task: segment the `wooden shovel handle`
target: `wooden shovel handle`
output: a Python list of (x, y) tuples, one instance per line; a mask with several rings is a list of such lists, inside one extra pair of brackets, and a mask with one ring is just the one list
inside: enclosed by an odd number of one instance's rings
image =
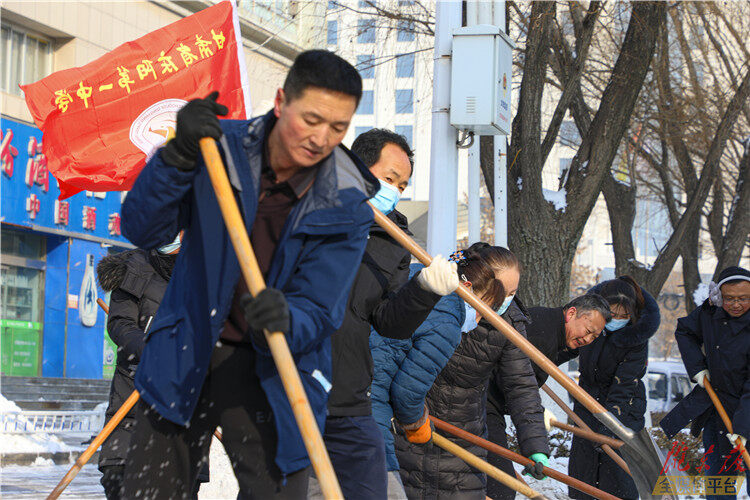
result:
[[(719, 399), (710, 382), (708, 377), (704, 377), (704, 387), (712, 401), (729, 433), (733, 433), (733, 427), (730, 419), (723, 405)], [(735, 443), (739, 448), (744, 460), (746, 467), (750, 468), (750, 455), (747, 450), (742, 444), (741, 440), (737, 439)]]
[(442, 436), (436, 433), (432, 433), (432, 439), (433, 443), (443, 449), (461, 459), (471, 466), (486, 474), (499, 482), (531, 499), (540, 499), (545, 497), (517, 479), (513, 477), (501, 470), (491, 465), (485, 461)]
[[(265, 331), (265, 336), (312, 464), (324, 495), (328, 499), (339, 499), (343, 496), (314, 416), (294, 361), (283, 333)], [(252, 295), (255, 296), (265, 288), (265, 282), (259, 267), (243, 220), (241, 216), (222, 161), (214, 140), (210, 138), (204, 138), (199, 141), (201, 149), (231, 241), (240, 264), (242, 275)]]
[[(455, 292), (477, 311), (494, 327), (499, 331), (523, 352), (536, 364), (556, 380), (575, 398), (593, 413), (604, 413), (608, 411), (590, 395), (580, 387), (541, 352), (504, 320), (499, 315), (465, 287), (460, 286)], [(376, 222), (395, 240), (427, 267), (432, 261), (431, 256), (389, 219), (371, 204)]]
[[(582, 429), (591, 431), (590, 427), (550, 388), (546, 384), (541, 387), (569, 417)], [(618, 466), (630, 475), (631, 475), (630, 469), (622, 457), (615, 452), (608, 444), (602, 444), (601, 448)]]
[[(466, 441), (481, 447), (502, 457), (525, 466), (534, 464), (534, 461), (511, 451), (492, 442), (470, 433), (455, 426), (432, 416), (430, 418), (436, 428), (449, 433)], [(543, 472), (545, 475), (563, 483), (593, 497), (603, 500), (619, 500), (619, 498), (572, 477), (545, 466)]]

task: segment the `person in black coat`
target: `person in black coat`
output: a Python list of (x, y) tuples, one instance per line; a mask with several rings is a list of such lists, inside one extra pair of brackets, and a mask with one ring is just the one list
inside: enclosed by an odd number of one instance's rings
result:
[[(409, 279), (410, 254), (394, 240), (378, 224), (372, 224), (365, 252), (350, 293), (345, 317), (341, 327), (332, 337), (333, 380), (329, 397), (324, 440), (345, 498), (380, 499), (387, 495), (387, 477), (384, 438), (372, 414), (370, 395), (373, 373), (373, 362), (369, 347), (370, 329), (375, 328), (383, 337), (407, 340), (427, 317), (440, 298), (454, 291), (459, 285), (455, 264), (437, 255), (430, 265)], [(381, 189), (370, 202), (408, 233), (407, 218), (394, 209), (400, 195), (407, 186), (412, 173), (412, 152), (404, 136), (383, 129), (373, 129), (358, 136), (351, 149), (380, 181)], [(322, 498), (317, 480), (311, 479), (307, 498)]]
[[(170, 278), (179, 251), (180, 239), (179, 234), (175, 241), (157, 250), (136, 249), (104, 257), (97, 266), (97, 276), (102, 289), (111, 293), (107, 323), (107, 331), (113, 342), (118, 346), (115, 372), (112, 380), (108, 405), (105, 415), (107, 423), (135, 389), (133, 380), (144, 346), (147, 329), (158, 308)], [(99, 469), (102, 473), (101, 482), (108, 500), (120, 499), (124, 468), (134, 423), (135, 410), (131, 410), (103, 443), (99, 456)], [(206, 465), (200, 475), (199, 482), (208, 482), (208, 466)], [(197, 498), (198, 484), (193, 496)]]
[[(600, 334), (611, 317), (609, 305), (600, 295), (588, 294), (574, 299), (564, 306), (555, 308), (537, 307), (530, 308), (527, 314), (529, 323), (524, 326), (528, 340), (548, 358), (558, 366), (578, 356), (581, 346), (593, 342)], [(494, 373), (490, 383), (488, 392), (487, 423), (489, 440), (507, 448), (506, 423), (505, 416), (508, 412), (501, 383), (502, 377), (500, 373)], [(509, 500), (515, 498), (517, 492), (488, 477), (487, 495), (494, 500)], [(512, 476), (515, 472), (511, 461), (496, 454), (490, 454), (487, 461)], [(538, 386), (542, 387), (549, 375), (532, 362)], [(549, 420), (545, 415), (545, 426)]]
[[(523, 454), (538, 462), (546, 463), (549, 451), (543, 419), (543, 410), (530, 360), (523, 352), (467, 305), (467, 318), (479, 323), (462, 329), (461, 342), (427, 394), (425, 415), (433, 415), (473, 434), (486, 437), (486, 404), (488, 383), (495, 372), (506, 398), (511, 417), (518, 430), (519, 443)], [(486, 476), (454, 456), (427, 442), (422, 445), (409, 442), (402, 434), (397, 434), (395, 444), (403, 482), (408, 498), (444, 498), (485, 499)], [(481, 243), (473, 245), (458, 258), (459, 274), (472, 276), (471, 272), (462, 273), (462, 269), (471, 269), (480, 261), (489, 262), (487, 269), (496, 288), (488, 304), (524, 336), (527, 320), (523, 307), (515, 298), (520, 276), (520, 267), (517, 258), (507, 249)], [(487, 450), (452, 437), (447, 437), (481, 458), (487, 457)], [(472, 279), (461, 279), (470, 286)]]
[[(590, 394), (627, 427), (637, 432), (644, 428), (647, 405), (645, 387), (642, 379), (646, 372), (649, 340), (656, 332), (660, 323), (660, 313), (656, 300), (629, 276), (622, 276), (617, 279), (606, 281), (592, 288), (589, 292), (601, 294), (610, 305), (612, 317), (605, 327), (605, 333), (590, 344), (580, 349), (579, 364), (580, 377), (579, 385)], [(569, 463), (569, 475), (623, 499), (638, 499), (638, 491), (631, 477), (593, 443), (574, 436)], [(582, 404), (575, 402), (574, 410), (594, 431), (612, 437), (617, 437), (601, 424)], [(569, 487), (570, 498), (583, 499), (594, 498)]]
[[(738, 437), (747, 447), (747, 438), (750, 434), (750, 270), (731, 265), (718, 275), (718, 284), (711, 283), (709, 297), (686, 317), (679, 319), (675, 335), (687, 373), (698, 384), (659, 424), (670, 438), (692, 421), (692, 434), (698, 436), (702, 430), (704, 450), (713, 450), (705, 454), (707, 468), (704, 472), (705, 476), (737, 475), (742, 473), (739, 466), (742, 462), (735, 444)], [(707, 377), (731, 420), (733, 434), (729, 434), (704, 388)], [(746, 492), (750, 495), (750, 470), (747, 470)], [(707, 494), (707, 498), (727, 499), (735, 497), (731, 495), (713, 496)]]

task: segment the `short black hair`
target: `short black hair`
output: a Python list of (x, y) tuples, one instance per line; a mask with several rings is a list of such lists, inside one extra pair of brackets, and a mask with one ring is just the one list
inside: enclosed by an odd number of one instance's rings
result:
[(346, 94), (355, 98), (358, 105), (362, 95), (362, 80), (356, 69), (344, 59), (330, 51), (324, 50), (310, 50), (301, 53), (297, 56), (286, 77), (283, 87), (284, 93), (289, 101), (296, 99), (309, 87), (317, 87)]
[(572, 307), (577, 308), (576, 317), (579, 317), (590, 312), (599, 312), (607, 323), (612, 319), (612, 315), (609, 304), (605, 298), (600, 295), (593, 293), (589, 293), (572, 299), (569, 303), (564, 306), (563, 310), (566, 311)]
[(355, 153), (363, 162), (368, 169), (380, 160), (381, 153), (386, 144), (394, 144), (403, 150), (408, 157), (410, 164), (410, 178), (413, 172), (413, 153), (405, 137), (390, 130), (379, 128), (374, 128), (359, 135), (355, 140), (351, 147), (351, 151)]

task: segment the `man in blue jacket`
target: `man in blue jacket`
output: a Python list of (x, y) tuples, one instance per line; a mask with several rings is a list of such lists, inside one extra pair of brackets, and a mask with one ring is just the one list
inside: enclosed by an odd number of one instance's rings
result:
[[(738, 438), (746, 447), (750, 429), (750, 270), (732, 265), (720, 272), (717, 284), (711, 283), (709, 297), (686, 317), (678, 319), (675, 336), (687, 373), (698, 385), (661, 420), (660, 425), (670, 438), (692, 421), (692, 434), (698, 436), (702, 432), (707, 469), (704, 476), (739, 476), (742, 472), (742, 459), (735, 444)], [(728, 432), (704, 388), (707, 377), (731, 420), (733, 434)], [(706, 499), (734, 498), (719, 491), (714, 494), (707, 490)], [(750, 470), (747, 470), (746, 491), (750, 493)]]
[[(123, 232), (136, 246), (149, 249), (165, 244), (184, 228), (184, 237), (173, 275), (147, 337), (135, 384), (141, 395), (124, 479), (125, 498), (186, 498), (191, 492), (200, 466), (207, 457), (212, 434), (217, 425), (223, 429), (223, 444), (234, 469), (242, 498), (304, 498), (311, 464), (263, 334), (263, 330), (284, 332), (319, 426), (323, 428), (331, 374), (330, 335), (340, 326), (354, 275), (361, 260), (373, 216), (365, 201), (376, 192), (377, 181), (363, 165), (340, 144), (361, 96), (361, 79), (353, 67), (335, 54), (319, 50), (298, 55), (268, 114), (248, 121), (217, 119), (228, 110), (216, 102), (217, 94), (189, 102), (177, 115), (176, 137), (154, 155), (141, 173), (123, 205)], [(208, 175), (200, 156), (198, 142), (203, 136), (219, 140), (230, 180), (268, 288), (252, 299), (248, 293)]]

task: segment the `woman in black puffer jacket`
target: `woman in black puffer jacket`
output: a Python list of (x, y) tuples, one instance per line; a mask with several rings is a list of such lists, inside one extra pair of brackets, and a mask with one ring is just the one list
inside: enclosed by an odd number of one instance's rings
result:
[[(549, 452), (541, 402), (532, 366), (528, 357), (483, 319), (476, 327), (462, 334), (462, 339), (448, 363), (438, 376), (427, 396), (426, 403), (429, 414), (448, 422), (473, 434), (486, 437), (486, 404), (488, 383), (496, 368), (499, 386), (503, 388), (511, 417), (517, 429), (520, 447), (525, 456), (547, 457)], [(396, 452), (401, 468), (401, 477), (409, 499), (440, 498), (485, 499), (486, 477), (456, 457), (429, 442), (425, 445), (411, 444), (400, 433), (396, 438)], [(458, 262), (460, 271), (462, 266), (470, 265), (473, 252), (480, 252), (486, 260), (489, 252), (495, 255), (493, 266), (497, 290), (494, 309), (524, 336), (527, 319), (519, 302), (514, 299), (520, 277), (518, 260), (508, 249), (481, 244), (473, 246)], [(480, 457), (486, 457), (486, 450), (451, 436), (446, 437)], [(467, 314), (476, 316), (476, 311), (470, 310)]]
[[(602, 283), (592, 288), (588, 293), (596, 293), (604, 297), (610, 305), (613, 316), (600, 337), (590, 344), (580, 348), (580, 386), (590, 394), (626, 426), (637, 432), (645, 426), (646, 399), (645, 386), (641, 379), (645, 375), (648, 357), (648, 342), (660, 325), (660, 312), (655, 299), (627, 275)], [(569, 464), (569, 475), (623, 499), (638, 499), (638, 493), (632, 478), (590, 441), (574, 437)], [(617, 437), (603, 425), (580, 403), (576, 403), (574, 410), (593, 430), (611, 437)], [(594, 498), (570, 488), (569, 495), (576, 499), (589, 499)]]

